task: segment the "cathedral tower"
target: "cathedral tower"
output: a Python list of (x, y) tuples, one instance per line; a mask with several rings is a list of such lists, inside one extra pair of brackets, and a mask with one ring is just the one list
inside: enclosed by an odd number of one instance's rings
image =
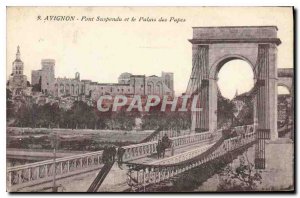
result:
[(14, 62), (12, 64), (12, 73), (9, 78), (8, 87), (11, 91), (12, 91), (13, 95), (19, 95), (21, 94), (23, 89), (26, 89), (27, 85), (27, 78), (23, 73), (24, 69), (24, 65), (20, 57), (21, 56), (20, 52), (20, 48), (18, 45), (17, 49), (16, 58)]
[(14, 62), (12, 64), (12, 69), (13, 75), (23, 75), (23, 70), (24, 65), (21, 59), (20, 58), (20, 48), (18, 45), (17, 49), (16, 58)]

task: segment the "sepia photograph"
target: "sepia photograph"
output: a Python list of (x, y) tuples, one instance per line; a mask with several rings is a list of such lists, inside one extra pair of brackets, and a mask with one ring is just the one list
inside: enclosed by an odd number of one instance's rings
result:
[(6, 6), (6, 191), (10, 193), (23, 192), (65, 193), (76, 192), (168, 193), (181, 192), (207, 193), (224, 192), (276, 192), (295, 193), (295, 177), (295, 116), (294, 7), (148, 7), (46, 6)]

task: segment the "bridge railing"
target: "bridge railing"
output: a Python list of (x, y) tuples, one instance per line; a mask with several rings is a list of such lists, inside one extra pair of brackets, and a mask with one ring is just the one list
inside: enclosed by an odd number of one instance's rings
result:
[[(123, 147), (125, 150), (125, 152), (123, 156), (123, 161), (127, 161), (136, 159), (144, 157), (153, 154), (157, 152), (156, 148), (158, 143), (158, 141), (151, 141), (153, 142), (148, 142), (139, 144), (131, 145)], [(188, 144), (198, 143), (203, 141), (207, 141), (213, 137), (212, 133), (208, 132), (204, 132), (206, 133), (202, 133), (187, 135), (171, 138), (170, 138), (175, 149), (176, 148), (181, 147)]]
[(159, 128), (157, 129), (147, 137), (139, 143), (145, 143), (147, 142), (158, 141), (160, 138), (161, 140), (163, 136), (166, 135), (170, 138), (186, 135), (192, 134), (190, 130), (181, 130), (181, 131), (173, 129), (163, 130), (160, 128)]
[(245, 135), (227, 139), (226, 140), (222, 137), (213, 145), (205, 151), (198, 156), (190, 155), (192, 157), (184, 159), (183, 156), (187, 153), (182, 153), (182, 158), (178, 157), (172, 157), (173, 163), (169, 164), (168, 159), (165, 159), (166, 163), (152, 164), (137, 164), (129, 163), (128, 165), (130, 169), (128, 173), (128, 183), (132, 188), (134, 190), (145, 189), (145, 187), (149, 185), (158, 183), (164, 180), (166, 180), (193, 168), (201, 165), (226, 154), (230, 151), (233, 151), (247, 145), (252, 144), (255, 140), (255, 132), (250, 133), (246, 133)]
[(233, 128), (237, 133), (238, 134), (240, 134), (251, 133), (255, 130), (254, 125), (245, 125), (243, 126), (237, 126)]
[(161, 160), (155, 161), (152, 163), (150, 164), (160, 165), (164, 165), (177, 163), (183, 161), (185, 161), (199, 155), (209, 149), (213, 144), (209, 144), (209, 145), (202, 146), (202, 147), (191, 150), (180, 154), (175, 155), (171, 157), (166, 158)]
[(204, 133), (199, 133), (188, 135), (181, 136), (172, 138), (172, 143), (174, 147), (179, 147), (187, 144), (191, 144), (200, 142), (205, 141), (209, 139), (213, 138), (214, 134), (210, 132), (202, 132)]
[(150, 141), (158, 141), (159, 139), (163, 139), (162, 138), (165, 134), (170, 138), (178, 137), (181, 136), (190, 135), (191, 132), (188, 130), (180, 131), (172, 129), (168, 129), (170, 130), (162, 130), (157, 134), (153, 137), (152, 137)]
[(102, 151), (97, 151), (99, 152), (94, 152), (85, 154), (81, 154), (68, 157), (58, 158), (56, 159), (55, 166), (56, 168), (54, 168), (54, 160), (48, 160), (12, 167), (7, 167), (7, 184), (8, 190), (13, 189), (21, 188), (23, 187), (37, 184), (51, 180), (53, 178), (54, 170), (55, 169), (56, 178), (60, 178), (81, 172), (94, 169), (99, 168), (103, 165), (102, 158)]

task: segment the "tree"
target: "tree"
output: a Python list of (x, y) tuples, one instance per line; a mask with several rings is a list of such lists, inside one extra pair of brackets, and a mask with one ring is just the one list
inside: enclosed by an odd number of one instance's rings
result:
[(254, 110), (253, 101), (251, 97), (248, 97), (244, 99), (244, 104), (240, 112), (237, 117), (238, 126), (239, 125), (246, 125), (253, 124), (254, 119), (253, 110)]
[(7, 116), (7, 120), (13, 117), (14, 113), (14, 109), (12, 101), (12, 92), (8, 89), (6, 89), (6, 104), (7, 112), (6, 110)]
[(232, 123), (234, 116), (235, 111), (236, 113), (236, 108), (233, 102), (228, 99), (225, 98), (221, 96), (218, 96), (217, 116), (218, 118), (218, 128), (220, 128), (224, 126), (226, 124), (232, 124)]
[(234, 167), (227, 165), (219, 175), (220, 182), (218, 186), (218, 191), (250, 191), (257, 190), (257, 186), (262, 183), (261, 179), (262, 181), (261, 172), (255, 170), (254, 164), (249, 162), (249, 160), (247, 154), (247, 150), (242, 157), (239, 158), (239, 165), (236, 167)]

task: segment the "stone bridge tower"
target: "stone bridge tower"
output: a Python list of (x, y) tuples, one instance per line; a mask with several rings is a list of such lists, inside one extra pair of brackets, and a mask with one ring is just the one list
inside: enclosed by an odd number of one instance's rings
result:
[(221, 67), (230, 60), (238, 59), (243, 60), (250, 64), (253, 70), (254, 74), (255, 85), (260, 85), (257, 90), (256, 94), (255, 105), (256, 112), (254, 117), (257, 122), (257, 129), (262, 132), (268, 134), (271, 139), (275, 139), (278, 137), (277, 130), (277, 46), (282, 42), (277, 37), (277, 26), (243, 26), (239, 27), (233, 26), (227, 27), (193, 27), (193, 38), (189, 40), (192, 44), (193, 58), (193, 66), (192, 73), (188, 88), (187, 94), (195, 93), (196, 89), (200, 96), (200, 106), (203, 110), (199, 112), (192, 112), (192, 131), (203, 131), (207, 130), (214, 131), (217, 129), (217, 75)]

